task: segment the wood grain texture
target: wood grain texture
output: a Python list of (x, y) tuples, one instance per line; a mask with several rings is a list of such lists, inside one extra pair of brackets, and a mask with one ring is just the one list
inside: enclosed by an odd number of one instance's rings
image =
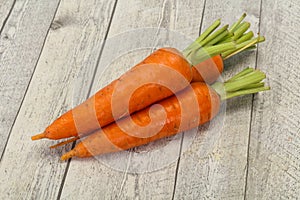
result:
[(300, 121), (300, 115), (299, 92), (300, 84), (299, 77), (300, 63), (299, 58), (300, 18), (299, 14), (300, 2), (296, 0), (282, 1), (277, 0), (273, 1), (263, 1), (262, 7), (261, 26), (261, 31), (266, 35), (267, 39), (265, 44), (259, 47), (258, 62), (258, 67), (267, 73), (268, 77), (268, 83), (273, 90), (256, 96), (254, 103), (253, 117), (251, 127), (249, 159), (249, 168), (247, 184), (247, 199), (279, 199), (298, 199), (300, 195), (300, 137), (299, 133)]
[[(1, 34), (0, 43), (0, 66), (1, 70), (0, 77), (0, 102), (0, 154), (1, 156), (5, 147), (10, 131), (18, 112), (35, 67), (47, 33), (58, 5), (59, 0), (49, 1), (44, 0), (36, 2), (36, 1), (23, 0), (16, 2), (12, 11)], [(6, 8), (9, 9), (8, 5)]]
[[(251, 116), (252, 95), (233, 99), (226, 101), (226, 109), (218, 114), (220, 115), (210, 123), (200, 128), (192, 144), (187, 151), (182, 151), (182, 155), (179, 164), (175, 192), (175, 199), (244, 199), (247, 164), (247, 155), (248, 141)], [(216, 0), (214, 1), (206, 1), (203, 28), (207, 27), (214, 19), (224, 18), (223, 23), (225, 24), (229, 23), (231, 24), (238, 19), (241, 14), (245, 11), (248, 15), (246, 20), (252, 24), (251, 28), (254, 32), (258, 32), (258, 28), (260, 9), (260, 0), (254, 1), (250, 4), (244, 1), (226, 0), (227, 1)], [(248, 66), (254, 67), (256, 61), (255, 50), (237, 55), (225, 62), (225, 70), (224, 79), (231, 77), (238, 72)], [(186, 140), (190, 139), (190, 135), (185, 132), (184, 139), (184, 146)]]
[[(106, 34), (112, 12), (114, 1), (107, 1), (103, 2), (95, 1), (87, 1), (62, 0), (49, 33), (36, 69), (23, 104), (11, 133), (6, 150), (0, 164), (0, 182), (6, 184), (1, 184), (0, 189), (1, 199), (56, 199), (63, 179), (67, 164), (66, 162), (60, 162), (59, 158), (63, 150), (56, 150), (52, 151), (47, 147), (55, 142), (43, 141), (35, 142), (31, 141), (30, 136), (44, 129), (47, 125), (64, 112), (73, 107), (73, 103), (85, 99), (87, 94), (83, 94), (73, 98), (77, 80), (82, 78), (89, 73), (93, 74), (97, 62), (97, 58), (101, 49), (103, 40)], [(41, 18), (50, 8), (50, 7), (39, 14)], [(23, 43), (32, 48), (33, 44), (29, 45), (30, 39)], [(42, 1), (43, 6), (50, 6), (46, 1)], [(24, 49), (15, 47), (15, 50), (25, 51)], [(40, 1), (32, 2), (36, 7)], [(36, 12), (31, 10), (30, 16)], [(29, 22), (29, 28), (34, 29)], [(85, 73), (81, 73), (83, 68)]]
[(12, 8), (14, 3), (14, 0), (2, 0), (0, 6), (0, 30), (1, 30), (6, 20), (7, 19)]
[[(179, 137), (170, 139), (172, 141), (164, 140), (137, 149), (133, 152), (129, 153), (124, 152), (90, 159), (73, 159), (68, 172), (62, 193), (62, 199), (83, 198), (87, 196), (95, 198), (112, 199), (171, 199), (173, 194), (176, 169), (176, 159), (179, 153), (181, 135), (177, 135)], [(175, 43), (174, 36), (171, 32), (164, 32), (161, 28), (170, 29), (179, 34), (194, 38), (198, 35), (204, 1), (196, 1), (192, 0), (183, 2), (179, 1), (135, 1), (131, 0), (118, 2), (109, 33), (107, 42), (102, 55), (100, 61), (92, 90), (94, 92), (122, 74), (129, 68), (149, 54), (153, 47), (163, 46)], [(108, 67), (106, 62), (110, 53), (116, 55), (116, 59)], [(164, 161), (169, 159), (168, 156), (176, 157), (173, 162), (163, 165)], [(181, 44), (181, 41), (177, 41), (177, 45), (182, 48), (188, 44)], [(115, 40), (123, 41), (121, 46), (113, 42)], [(163, 148), (172, 143), (168, 151), (164, 151)], [(123, 40), (121, 34), (126, 31), (126, 36)], [(154, 27), (154, 29), (143, 29), (141, 28)]]

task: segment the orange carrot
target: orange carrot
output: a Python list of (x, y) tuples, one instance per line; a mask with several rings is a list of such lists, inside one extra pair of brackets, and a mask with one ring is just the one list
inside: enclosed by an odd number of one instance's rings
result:
[[(163, 122), (157, 121), (158, 123), (148, 129), (146, 134), (144, 133), (138, 137), (128, 134), (121, 129), (118, 124), (122, 127), (125, 127), (133, 133), (136, 132), (136, 128), (133, 123), (131, 123), (129, 118), (121, 119), (119, 123), (113, 123), (105, 127), (101, 130), (89, 136), (75, 147), (71, 152), (63, 156), (62, 159), (64, 160), (72, 156), (84, 157), (123, 150), (148, 143), (163, 137), (170, 136), (178, 132), (186, 130), (206, 122), (215, 116), (219, 109), (220, 101), (218, 94), (204, 83), (192, 83), (192, 89), (186, 89), (178, 94), (178, 100), (175, 95), (159, 103), (162, 107), (152, 111), (152, 115), (153, 119), (160, 118), (163, 108), (166, 112), (166, 118), (164, 122), (164, 125), (158, 133), (153, 136), (147, 137), (147, 134), (152, 133), (154, 128)], [(183, 120), (181, 125), (181, 111), (180, 104), (193, 105), (193, 101), (196, 95), (198, 105), (201, 112), (201, 115), (198, 120), (194, 120), (197, 113), (193, 112), (195, 108), (188, 106), (186, 112), (195, 116), (189, 116), (188, 120)], [(149, 113), (149, 107), (132, 115), (133, 122), (141, 126), (145, 126), (151, 122), (151, 119)]]
[[(257, 70), (247, 68), (228, 81), (223, 84), (218, 82), (211, 87), (201, 82), (192, 83), (191, 86), (171, 97), (159, 102), (157, 106), (151, 111), (149, 107), (134, 114), (130, 117), (124, 118), (103, 128), (88, 136), (73, 149), (62, 156), (61, 159), (65, 160), (74, 156), (79, 157), (87, 157), (124, 150), (138, 146), (190, 129), (207, 122), (216, 116), (219, 110), (221, 100), (241, 95), (255, 93), (261, 91), (268, 90), (261, 81), (265, 78), (265, 74)], [(137, 129), (136, 125), (142, 126), (141, 131)]]
[(192, 82), (205, 82), (209, 84), (215, 82), (223, 71), (224, 67), (223, 60), (221, 55), (216, 55), (192, 67), (192, 73), (193, 75)]
[[(90, 98), (78, 106), (62, 115), (46, 128), (45, 132), (31, 137), (33, 141), (44, 138), (55, 139), (59, 139), (86, 135), (119, 119), (132, 113), (142, 109), (173, 94), (182, 90), (189, 85), (192, 79), (196, 80), (200, 77), (209, 83), (214, 82), (220, 73), (220, 70), (214, 73), (209, 57), (214, 56), (212, 60), (214, 65), (215, 63), (219, 69), (223, 68), (223, 62), (217, 61), (218, 55), (222, 55), (223, 59), (223, 53), (230, 56), (243, 48), (252, 41), (251, 46), (258, 42), (250, 40), (252, 37), (240, 35), (233, 39), (234, 35), (227, 32), (228, 25), (212, 33), (220, 24), (219, 19), (194, 42), (181, 53), (177, 50), (173, 48), (162, 48), (154, 52), (119, 78), (102, 89)], [(237, 46), (227, 39), (234, 41), (240, 40), (241, 43)], [(197, 67), (191, 68), (192, 64)], [(204, 45), (200, 49), (199, 45)]]
[[(156, 80), (164, 79), (170, 82), (175, 91), (176, 92), (182, 90), (188, 85), (192, 78), (191, 67), (189, 63), (182, 55), (179, 51), (173, 48), (161, 48), (153, 53), (141, 62), (127, 72), (118, 79), (113, 82), (99, 91), (93, 96), (78, 106), (64, 114), (50, 125), (46, 129), (43, 133), (32, 137), (33, 140), (44, 138), (55, 139), (59, 139), (89, 133), (114, 121), (114, 117), (117, 119), (127, 114), (127, 104), (120, 98), (117, 106), (116, 107), (121, 109), (117, 114), (113, 115), (112, 106), (112, 100), (116, 87), (127, 86), (137, 83), (137, 89), (131, 96), (129, 104), (129, 109), (130, 113), (134, 112), (150, 105), (158, 100), (163, 99), (173, 94), (169, 88), (159, 84), (159, 82), (155, 83), (149, 83), (140, 87), (141, 78), (148, 76), (152, 76)], [(125, 94), (122, 97), (130, 96), (127, 91), (121, 91)], [(176, 81), (173, 79), (182, 77)], [(148, 74), (150, 70), (153, 74)], [(149, 69), (150, 65), (154, 66)], [(80, 124), (86, 124), (81, 126)]]

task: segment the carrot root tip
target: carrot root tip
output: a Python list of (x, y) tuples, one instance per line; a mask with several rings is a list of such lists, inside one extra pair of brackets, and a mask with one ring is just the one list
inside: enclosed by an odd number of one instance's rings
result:
[(65, 145), (73, 142), (79, 139), (79, 137), (76, 137), (69, 139), (65, 141), (59, 143), (49, 147), (51, 148), (49, 149), (52, 149)]
[(32, 140), (37, 140), (41, 139), (46, 138), (46, 134), (44, 133), (40, 133), (42, 134), (38, 134), (31, 137)]
[(75, 151), (73, 150), (70, 151), (61, 156), (61, 160), (64, 161), (69, 159), (76, 155)]

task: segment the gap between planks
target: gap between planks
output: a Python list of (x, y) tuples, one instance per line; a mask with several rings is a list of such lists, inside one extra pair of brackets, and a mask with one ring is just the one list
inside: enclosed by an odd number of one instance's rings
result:
[(0, 29), (0, 37), (6, 24), (8, 19), (9, 19), (10, 16), (15, 5), (16, 1), (17, 0), (14, 0), (10, 9), (7, 15), (4, 20), (2, 25)]
[[(246, 172), (245, 179), (244, 196), (244, 200), (246, 200), (247, 196), (248, 178), (249, 170), (250, 154), (251, 136), (252, 125), (252, 121), (254, 113), (253, 111), (254, 109), (254, 94), (252, 94), (251, 103), (250, 121), (248, 135), (247, 155)], [(258, 33), (260, 33), (261, 27), (261, 23), (262, 5), (262, 0), (260, 0), (259, 20), (258, 27)], [(259, 48), (259, 44), (257, 44), (256, 51), (255, 66), (255, 70), (257, 67), (258, 60)]]

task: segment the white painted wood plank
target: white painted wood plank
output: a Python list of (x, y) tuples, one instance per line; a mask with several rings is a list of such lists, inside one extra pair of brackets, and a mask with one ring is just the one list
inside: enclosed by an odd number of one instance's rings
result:
[[(134, 153), (129, 153), (123, 152), (95, 158), (91, 159), (73, 159), (67, 175), (62, 194), (62, 199), (88, 198), (99, 199), (171, 199), (173, 194), (174, 184), (176, 169), (176, 162), (166, 165), (161, 165), (164, 161), (168, 159), (168, 155), (178, 157), (181, 136), (179, 135), (177, 139), (167, 140), (163, 140), (147, 146), (136, 149)], [(119, 1), (115, 13), (109, 33), (109, 37), (102, 55), (93, 87), (94, 92), (122, 74), (129, 68), (145, 57), (151, 50), (154, 47), (175, 43), (183, 49), (184, 41), (174, 41), (174, 34), (157, 29), (160, 28), (166, 28), (185, 35), (194, 39), (198, 35), (204, 1), (196, 1), (192, 0), (183, 2), (179, 1), (131, 1)], [(117, 58), (106, 70), (102, 69), (106, 66), (105, 60), (108, 60), (109, 52), (114, 52), (114, 55), (120, 55), (122, 51), (126, 53), (122, 56)], [(169, 154), (163, 150), (164, 146), (172, 143), (173, 152)], [(122, 46), (112, 41), (122, 37), (117, 35), (129, 30), (133, 30), (135, 32), (127, 32), (123, 35), (125, 39), (118, 39)], [(140, 29), (147, 27), (155, 27), (155, 29), (142, 30)], [(145, 173), (135, 173), (143, 171), (149, 170), (151, 172)], [(136, 50), (142, 46), (143, 50)], [(131, 49), (131, 52), (126, 52), (127, 49)], [(159, 169), (155, 171), (151, 171), (155, 168)], [(107, 166), (108, 161), (111, 165)], [(163, 36), (163, 40), (159, 38)], [(124, 169), (119, 171), (116, 169)]]
[[(247, 96), (227, 101), (225, 110), (218, 114), (221, 114), (209, 124), (204, 125), (197, 134), (193, 143), (187, 151), (183, 151), (179, 164), (175, 193), (175, 199), (243, 199), (245, 186), (247, 159), (247, 152), (249, 128), (251, 113), (251, 108), (252, 96)], [(206, 1), (203, 26), (207, 27), (211, 21), (218, 18), (222, 18), (224, 23), (233, 23), (245, 11), (248, 15), (246, 20), (252, 23), (251, 29), (255, 32), (258, 32), (258, 27), (260, 8), (260, 1), (258, 0), (249, 3), (244, 1), (226, 0)], [(224, 79), (229, 78), (244, 68), (250, 66), (254, 67), (256, 60), (255, 51), (240, 54), (225, 62), (225, 72)], [(189, 133), (185, 133), (184, 138), (184, 146), (186, 144), (185, 140), (190, 139)]]
[[(31, 141), (30, 136), (42, 130), (51, 122), (61, 114), (86, 97), (86, 93), (73, 98), (73, 92), (77, 86), (76, 81), (83, 78), (88, 74), (89, 78), (92, 75), (96, 66), (98, 56), (107, 30), (115, 1), (110, 1), (100, 2), (98, 1), (62, 0), (48, 36), (32, 80), (8, 142), (7, 147), (0, 165), (0, 182), (6, 184), (1, 184), (0, 189), (0, 193), (1, 199), (56, 199), (59, 193), (59, 189), (65, 172), (67, 163), (59, 161), (59, 157), (62, 153), (62, 150), (56, 150), (52, 151), (47, 147), (56, 142), (44, 141), (35, 142)], [(47, 5), (46, 1), (42, 1), (42, 5)], [(38, 1), (33, 2), (36, 8)], [(26, 40), (25, 44), (29, 45)], [(31, 11), (30, 15), (35, 11)], [(40, 17), (44, 14), (40, 13)]]
[[(1, 34), (0, 41), (0, 67), (1, 71), (0, 76), (0, 138), (0, 154), (1, 156), (5, 147), (11, 128), (16, 117), (26, 90), (33, 72), (44, 42), (46, 36), (58, 4), (59, 0), (49, 1), (46, 0), (38, 1), (21, 0), (16, 2), (12, 11)], [(5, 9), (10, 9), (7, 5)]]
[(262, 7), (261, 26), (261, 30), (267, 37), (266, 44), (259, 47), (258, 62), (258, 66), (261, 70), (266, 71), (268, 78), (268, 83), (273, 90), (259, 95), (255, 97), (251, 132), (250, 136), (249, 168), (246, 195), (247, 199), (298, 199), (300, 196), (300, 137), (299, 133), (300, 121), (300, 106), (299, 101), (300, 95), (299, 90), (300, 86), (299, 73), (300, 68), (299, 51), (299, 45), (300, 31), (299, 33), (300, 19), (299, 13), (300, 7), (300, 2), (296, 0), (292, 0), (284, 1), (277, 0), (273, 1), (263, 1)]
[(3, 26), (5, 21), (9, 15), (10, 11), (13, 6), (14, 0), (2, 0), (0, 6), (0, 31)]

